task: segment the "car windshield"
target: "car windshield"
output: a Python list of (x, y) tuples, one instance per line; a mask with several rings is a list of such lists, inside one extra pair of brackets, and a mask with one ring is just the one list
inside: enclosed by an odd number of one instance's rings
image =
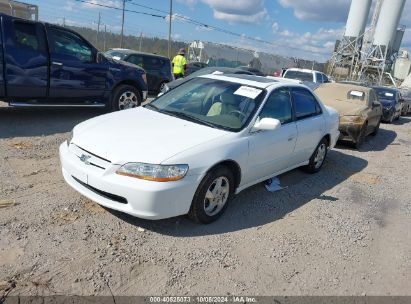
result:
[(112, 51), (108, 51), (104, 54), (107, 56), (118, 60), (123, 60), (126, 56), (127, 54), (117, 51), (113, 50)]
[(241, 130), (248, 122), (264, 97), (265, 90), (233, 82), (204, 78), (196, 78), (179, 86), (165, 94), (146, 106), (147, 108), (194, 122), (212, 127), (236, 132)]
[(395, 100), (395, 91), (391, 90), (384, 89), (382, 88), (374, 88), (377, 94), (380, 99), (391, 100)]
[(284, 78), (295, 79), (303, 81), (308, 81), (312, 82), (313, 81), (313, 77), (312, 73), (298, 71), (289, 70), (285, 72)]

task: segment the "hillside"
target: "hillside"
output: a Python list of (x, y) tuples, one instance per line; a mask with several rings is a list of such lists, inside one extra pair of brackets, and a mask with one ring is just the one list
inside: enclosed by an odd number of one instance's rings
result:
[[(145, 52), (154, 53), (162, 55), (167, 56), (168, 50), (168, 40), (159, 38), (143, 37), (141, 39), (141, 51)], [(100, 32), (99, 37), (98, 44), (97, 41), (97, 31), (89, 28), (80, 27), (72, 26), (65, 26), (68, 28), (72, 29), (80, 34), (100, 50), (104, 51), (104, 32)], [(120, 34), (113, 33), (107, 32), (105, 36), (105, 49), (115, 48), (120, 46)], [(140, 50), (140, 37), (125, 35), (123, 42), (123, 47), (129, 49)], [(172, 41), (172, 50), (171, 55), (173, 56), (177, 53), (179, 49), (188, 46), (183, 42)]]

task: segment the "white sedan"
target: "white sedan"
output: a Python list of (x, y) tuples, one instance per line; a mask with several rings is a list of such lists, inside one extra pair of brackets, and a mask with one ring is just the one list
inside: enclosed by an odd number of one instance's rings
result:
[(227, 207), (227, 203), (234, 195), (251, 186), (272, 177), (301, 166), (313, 173), (321, 169), (328, 150), (334, 146), (339, 136), (339, 117), (335, 110), (326, 106), (305, 86), (286, 80), (279, 80), (247, 75), (208, 75), (193, 79), (161, 96), (150, 104), (143, 107), (102, 115), (79, 124), (73, 129), (72, 138), (60, 146), (60, 154), (63, 175), (68, 184), (80, 193), (103, 206), (146, 219), (160, 219), (186, 214), (198, 222), (209, 223), (217, 219)]

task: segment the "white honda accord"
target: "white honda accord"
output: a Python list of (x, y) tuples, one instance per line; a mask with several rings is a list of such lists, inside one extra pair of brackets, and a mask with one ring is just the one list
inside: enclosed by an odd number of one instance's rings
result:
[(193, 79), (161, 96), (146, 106), (103, 115), (81, 123), (73, 129), (72, 138), (60, 146), (60, 154), (63, 175), (68, 184), (80, 193), (103, 206), (146, 219), (160, 219), (186, 214), (198, 222), (209, 223), (217, 219), (224, 211), (233, 195), (248, 187), (272, 177), (301, 166), (313, 173), (321, 169), (328, 150), (334, 146), (339, 136), (339, 117), (334, 109), (324, 106), (311, 90), (304, 86), (291, 81), (244, 75), (208, 75)]

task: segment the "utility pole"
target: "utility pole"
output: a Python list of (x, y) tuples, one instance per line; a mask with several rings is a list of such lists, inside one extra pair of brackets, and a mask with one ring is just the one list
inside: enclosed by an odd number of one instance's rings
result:
[(142, 40), (143, 32), (141, 32), (140, 35), (139, 47), (139, 51), (141, 52), (142, 44)]
[(65, 21), (65, 17), (63, 17), (63, 27), (67, 26), (66, 25)]
[(169, 30), (168, 41), (169, 39), (168, 44), (168, 57), (171, 58), (171, 37), (172, 21), (172, 0), (170, 0), (170, 5), (169, 22)]
[(103, 51), (106, 51), (106, 31), (107, 33), (106, 29), (106, 25), (104, 25), (104, 38), (103, 47)]
[(100, 24), (101, 20), (101, 14), (99, 11), (98, 20), (97, 32), (96, 39), (96, 46), (98, 50), (99, 40)]
[(121, 31), (120, 44), (120, 48), (123, 48), (123, 40), (124, 28), (124, 24), (125, 8), (125, 4), (126, 0), (123, 0), (122, 13), (122, 20)]

